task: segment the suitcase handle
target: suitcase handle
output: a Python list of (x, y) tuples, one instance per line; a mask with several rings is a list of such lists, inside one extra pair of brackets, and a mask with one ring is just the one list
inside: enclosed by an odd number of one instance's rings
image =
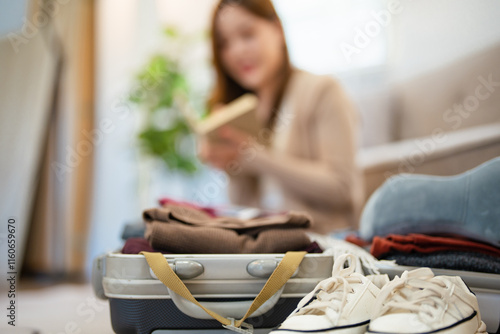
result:
[(209, 309), (197, 301), (192, 295), (179, 277), (175, 273), (170, 266), (162, 253), (141, 252), (140, 254), (144, 255), (148, 264), (158, 278), (168, 289), (173, 291), (181, 297), (203, 309), (205, 312), (218, 321), (226, 328), (242, 332), (248, 332), (241, 327), (245, 327), (244, 320), (248, 317), (253, 314), (267, 301), (277, 294), (283, 288), (285, 284), (294, 273), (300, 264), (307, 252), (287, 252), (269, 278), (260, 292), (251, 304), (243, 317), (237, 321), (233, 318), (228, 319)]
[[(254, 300), (249, 300), (247, 301), (237, 301), (215, 302), (201, 302), (199, 303), (208, 309), (225, 317), (236, 318), (241, 318), (250, 307)], [(214, 319), (200, 307), (193, 303), (183, 298), (169, 288), (167, 288), (172, 301), (173, 301), (177, 308), (185, 314), (193, 318), (200, 319)], [(264, 303), (250, 316), (254, 317), (259, 316), (264, 314), (273, 308), (279, 300), (284, 289), (284, 284), (280, 289)]]

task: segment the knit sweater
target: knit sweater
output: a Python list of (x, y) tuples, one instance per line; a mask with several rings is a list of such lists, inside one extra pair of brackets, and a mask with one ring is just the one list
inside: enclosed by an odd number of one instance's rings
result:
[(363, 201), (363, 193), (361, 173), (356, 164), (358, 115), (351, 102), (339, 84), (330, 76), (313, 74), (294, 68), (284, 93), (274, 133), (269, 144), (263, 149), (254, 149), (249, 153), (240, 158), (240, 168), (227, 172), (229, 177), (229, 198), (236, 204), (261, 207), (264, 188), (262, 182), (271, 178), (274, 182), (282, 198), (281, 210), (305, 210), (314, 218), (310, 230), (320, 233), (328, 233), (337, 229), (356, 228), (359, 214)]

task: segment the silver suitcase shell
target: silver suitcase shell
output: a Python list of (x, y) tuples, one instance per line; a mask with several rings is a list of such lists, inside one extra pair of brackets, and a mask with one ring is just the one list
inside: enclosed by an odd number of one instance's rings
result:
[[(113, 329), (118, 333), (188, 333), (221, 332), (221, 325), (198, 307), (171, 292), (154, 276), (143, 255), (131, 255), (112, 252), (94, 259), (93, 284), (97, 296), (109, 299)], [(197, 299), (213, 310), (226, 317), (241, 318), (248, 307), (251, 300), (255, 298), (284, 254), (164, 254), (165, 258), (193, 295)], [(283, 321), (293, 310), (300, 299), (314, 289), (318, 282), (331, 276), (333, 256), (327, 252), (318, 254), (307, 254), (296, 272), (279, 293), (252, 315), (247, 321), (256, 327), (255, 333), (266, 333)], [(159, 310), (157, 314), (150, 314)]]

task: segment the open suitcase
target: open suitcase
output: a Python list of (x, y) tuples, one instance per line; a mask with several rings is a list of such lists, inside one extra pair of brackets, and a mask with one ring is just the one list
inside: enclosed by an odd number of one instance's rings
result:
[[(165, 286), (156, 276), (143, 255), (129, 255), (118, 253), (109, 253), (95, 259), (93, 271), (93, 285), (97, 296), (104, 299), (109, 299), (112, 327), (117, 334), (138, 333), (171, 334), (194, 333), (231, 333), (199, 307), (188, 301)], [(237, 319), (242, 318), (252, 302), (282, 259), (285, 254), (195, 254), (171, 254), (163, 256), (194, 297), (209, 309), (225, 317)], [(306, 254), (300, 265), (285, 285), (244, 322), (254, 327), (253, 334), (267, 333), (280, 324), (295, 308), (300, 299), (313, 290), (318, 282), (331, 276), (333, 257), (328, 251), (322, 254)], [(482, 318), (486, 325), (489, 333), (500, 333), (500, 275), (452, 270), (432, 269), (436, 275), (461, 276), (477, 297)], [(377, 266), (381, 273), (386, 273), (392, 278), (416, 267), (401, 266), (385, 261), (380, 261)]]
[[(113, 330), (119, 334), (135, 333), (139, 334), (152, 333), (231, 333), (199, 307), (185, 299), (165, 286), (151, 269), (143, 255), (129, 255), (118, 253), (109, 253), (95, 259), (93, 271), (93, 285), (97, 296), (109, 299)], [(279, 264), (283, 261), (284, 254), (237, 254), (197, 255), (167, 254), (163, 256), (194, 297), (205, 307), (227, 318), (241, 319)], [(318, 282), (330, 276), (333, 264), (333, 255), (326, 253), (305, 255), (300, 264), (286, 284), (244, 321), (255, 328), (253, 333), (267, 333), (282, 322), (295, 308), (298, 302), (316, 286)]]

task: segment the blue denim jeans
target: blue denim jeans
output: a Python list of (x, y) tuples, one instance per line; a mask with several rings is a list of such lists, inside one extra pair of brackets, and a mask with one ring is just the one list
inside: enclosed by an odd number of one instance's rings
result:
[(477, 167), (459, 175), (451, 176), (434, 176), (410, 174), (400, 174), (389, 179), (370, 197), (363, 211), (360, 224), (360, 236), (364, 239), (369, 240), (376, 236), (385, 236), (389, 234), (407, 234), (412, 233), (433, 234), (452, 233), (485, 242), (500, 247), (500, 156), (482, 164)]

